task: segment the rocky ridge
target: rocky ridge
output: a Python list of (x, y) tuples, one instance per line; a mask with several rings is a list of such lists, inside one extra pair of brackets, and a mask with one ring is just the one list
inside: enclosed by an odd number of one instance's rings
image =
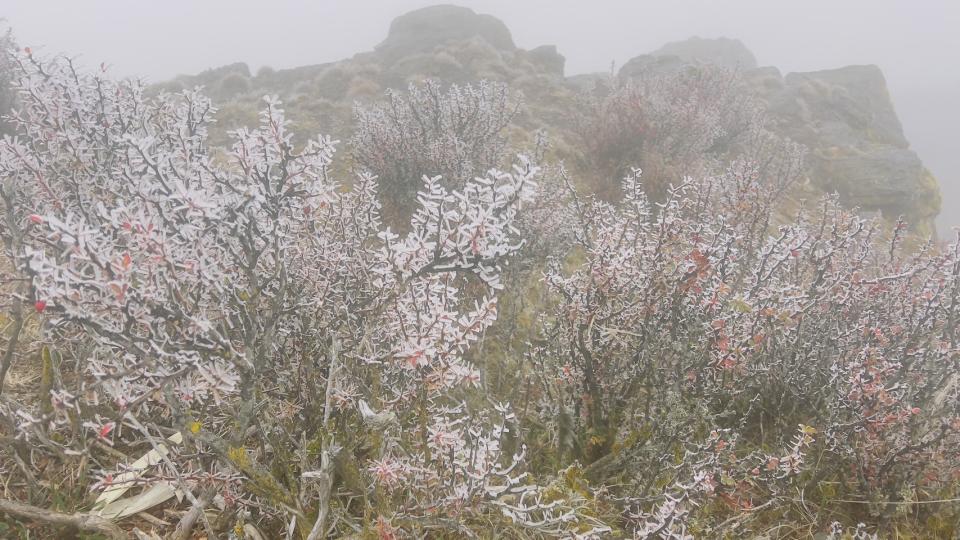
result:
[[(387, 88), (400, 88), (428, 77), (458, 84), (483, 79), (504, 81), (525, 95), (525, 112), (515, 120), (518, 142), (535, 129), (543, 127), (553, 134), (559, 158), (575, 157), (576, 149), (563, 143), (568, 129), (566, 112), (576, 105), (576, 95), (609, 75), (564, 75), (564, 58), (553, 45), (526, 50), (517, 47), (504, 22), (462, 7), (443, 5), (419, 9), (396, 18), (385, 40), (371, 50), (339, 62), (279, 71), (265, 68), (253, 76), (245, 64), (234, 64), (164, 84), (173, 89), (202, 83), (221, 105), (220, 130), (255, 122), (259, 97), (268, 92), (282, 95), (297, 128), (307, 134), (332, 133), (342, 139), (349, 135), (352, 104), (380, 99)], [(838, 192), (846, 203), (893, 219), (902, 214), (919, 233), (931, 233), (941, 205), (938, 184), (906, 140), (881, 71), (877, 66), (850, 66), (815, 72), (782, 74), (774, 67), (759, 67), (752, 52), (738, 40), (691, 38), (633, 58), (624, 64), (617, 76), (625, 78), (652, 73), (669, 73), (700, 65), (717, 65), (741, 71), (747, 89), (765, 103), (771, 129), (808, 147), (809, 179), (821, 191)]]

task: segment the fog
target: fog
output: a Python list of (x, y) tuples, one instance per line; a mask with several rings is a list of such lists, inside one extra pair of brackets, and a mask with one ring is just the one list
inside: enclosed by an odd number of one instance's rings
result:
[[(774, 65), (786, 72), (832, 68), (850, 64), (877, 64), (883, 69), (909, 141), (940, 182), (944, 203), (939, 223), (941, 234), (960, 222), (960, 140), (950, 129), (960, 123), (960, 32), (960, 4), (954, 0), (915, 1), (865, 0), (782, 2), (763, 0), (739, 1), (627, 1), (559, 2), (555, 0), (462, 0), (456, 3), (503, 19), (522, 48), (554, 43), (567, 58), (567, 74), (602, 71), (669, 42), (693, 36), (739, 38), (753, 51), (761, 65)], [(161, 2), (37, 0), (5, 0), (0, 13), (13, 28), (20, 43), (48, 53), (63, 52), (79, 56), (88, 66), (105, 62), (117, 76), (137, 75), (156, 81), (237, 61), (247, 62), (253, 70), (264, 65), (280, 68), (334, 61), (371, 48), (385, 37), (391, 19), (407, 11), (436, 3), (425, 0), (280, 1), (258, 2), (247, 0), (165, 0)]]

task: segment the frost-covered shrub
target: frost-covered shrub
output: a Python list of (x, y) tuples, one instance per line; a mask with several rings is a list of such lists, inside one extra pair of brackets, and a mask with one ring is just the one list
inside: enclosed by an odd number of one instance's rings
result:
[(712, 170), (716, 160), (730, 154), (741, 137), (762, 125), (761, 109), (744, 89), (736, 72), (715, 67), (703, 66), (668, 75), (649, 73), (634, 79), (612, 79), (600, 82), (592, 92), (581, 95), (579, 105), (571, 114), (571, 123), (584, 152), (584, 169), (597, 184), (598, 192), (608, 200), (620, 198), (618, 182), (636, 166), (645, 169), (645, 188), (658, 198), (665, 196), (667, 186), (686, 176), (701, 176)]
[(466, 181), (502, 164), (507, 146), (504, 131), (517, 112), (519, 104), (504, 84), (484, 81), (471, 85), (445, 87), (437, 80), (429, 80), (420, 85), (410, 85), (406, 94), (389, 90), (386, 103), (355, 108), (356, 132), (350, 143), (354, 159), (359, 167), (377, 177), (381, 198), (390, 214), (408, 215), (414, 204), (422, 175), (440, 175), (448, 188), (459, 188)]
[[(649, 203), (637, 171), (624, 182), (625, 199), (617, 205), (573, 196), (579, 222), (576, 251), (584, 262), (571, 270), (558, 259), (544, 275), (556, 305), (542, 320), (542, 336), (531, 352), (541, 378), (545, 419), (556, 427), (558, 452), (589, 463), (586, 472), (595, 482), (631, 485), (623, 496), (645, 500), (658, 497), (659, 485), (675, 483), (653, 510), (640, 511), (640, 530), (648, 532), (696, 510), (683, 500), (711, 491), (697, 482), (716, 482), (717, 495), (735, 508), (740, 500), (756, 505), (785, 494), (792, 483), (817, 490), (821, 480), (842, 486), (836, 494), (879, 502), (877, 511), (892, 512), (896, 506), (881, 503), (908, 501), (955, 487), (960, 439), (956, 329), (960, 261), (956, 247), (942, 251), (929, 244), (914, 254), (902, 249), (903, 223), (885, 240), (881, 223), (865, 222), (830, 198), (800, 211), (792, 222), (778, 223), (775, 214), (782, 189), (749, 163), (735, 163), (723, 174), (675, 187), (664, 204)], [(698, 465), (717, 434), (727, 433), (706, 455), (738, 448), (713, 469)], [(816, 465), (802, 458), (813, 443), (818, 455)], [(682, 537), (691, 521), (679, 520), (676, 537)], [(806, 470), (805, 477), (787, 478)]]
[[(724, 78), (680, 78), (642, 82), (610, 103), (636, 108), (623, 129), (660, 125), (641, 142), (673, 165), (654, 174), (655, 189), (635, 170), (623, 181), (620, 201), (579, 195), (562, 164), (539, 169), (545, 145), (503, 170), (503, 129), (516, 108), (505, 87), (490, 84), (444, 91), (434, 82), (357, 115), (361, 123), (352, 148), (361, 175), (338, 179), (333, 140), (293, 140), (280, 101), (267, 97), (256, 124), (230, 131), (228, 148), (212, 146), (207, 130), (218, 111), (196, 90), (146, 96), (141, 83), (82, 72), (65, 59), (42, 60), (26, 50), (9, 56), (18, 102), (10, 121), (17, 135), (0, 139), (0, 234), (4, 256), (0, 295), (3, 366), (34, 364), (38, 388), (0, 398), (0, 469), (12, 496), (74, 510), (123, 488), (134, 498), (161, 490), (211, 537), (258, 527), (272, 536), (480, 537), (673, 538), (774, 535), (783, 521), (816, 532), (867, 537), (904, 514), (947, 536), (942, 503), (956, 498), (960, 420), (957, 330), (960, 295), (960, 254), (956, 245), (904, 248), (906, 229), (863, 220), (832, 198), (805, 205), (785, 198), (800, 171), (801, 150), (765, 131), (749, 103), (732, 100)], [(409, 194), (407, 213), (383, 223), (380, 198), (395, 200)], [(153, 450), (147, 470), (128, 470), (133, 458)], [(598, 153), (594, 174), (613, 174), (613, 168)], [(333, 107), (301, 96), (296, 107)], [(0, 498), (0, 512), (20, 511)]]
[[(42, 339), (60, 360), (48, 367), (76, 366), (70, 378), (55, 376), (39, 404), (3, 403), (0, 410), (20, 451), (68, 460), (103, 445), (125, 448), (144, 439), (159, 450), (171, 432), (183, 436), (183, 446), (162, 451), (163, 459), (141, 481), (148, 486), (166, 484), (187, 494), (199, 508), (216, 498), (227, 519), (251, 519), (316, 535), (372, 512), (409, 533), (448, 526), (425, 518), (440, 515), (503, 513), (492, 501), (502, 494), (535, 489), (523, 468), (524, 447), (512, 432), (510, 408), (467, 409), (463, 399), (479, 381), (476, 369), (462, 356), (496, 317), (502, 264), (523, 245), (514, 224), (535, 193), (537, 168), (521, 157), (510, 171), (491, 170), (478, 177), (458, 177), (457, 190), (447, 190), (440, 176), (422, 177), (417, 206), (402, 235), (381, 227), (375, 182), (363, 174), (346, 190), (329, 173), (335, 144), (324, 137), (295, 145), (279, 102), (267, 97), (258, 128), (233, 131), (230, 151), (216, 155), (207, 144), (207, 126), (216, 112), (209, 100), (193, 90), (146, 99), (141, 83), (85, 74), (63, 57), (45, 61), (29, 53), (12, 56), (22, 105), (12, 118), (18, 137), (0, 140), (0, 192), (5, 253), (15, 264), (24, 296), (43, 323)], [(124, 469), (103, 464), (95, 488), (110, 490)], [(357, 496), (371, 502), (359, 513), (346, 502)], [(402, 483), (402, 496), (389, 495)]]

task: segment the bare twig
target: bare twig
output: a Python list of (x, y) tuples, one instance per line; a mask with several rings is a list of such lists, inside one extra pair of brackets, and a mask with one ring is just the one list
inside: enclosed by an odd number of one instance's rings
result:
[(317, 484), (319, 504), (318, 516), (306, 540), (318, 540), (324, 537), (324, 525), (329, 509), (329, 502), (333, 476), (333, 464), (329, 450), (324, 450), (321, 456), (321, 470), (310, 475), (317, 479)]
[(183, 515), (177, 526), (176, 530), (172, 538), (176, 540), (188, 540), (191, 536), (191, 532), (204, 511), (204, 509), (213, 499), (215, 492), (213, 489), (208, 489), (197, 498), (187, 513)]

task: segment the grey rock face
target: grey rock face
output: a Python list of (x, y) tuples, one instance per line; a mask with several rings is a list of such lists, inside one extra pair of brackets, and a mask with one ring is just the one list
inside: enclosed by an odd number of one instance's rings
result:
[(678, 72), (691, 65), (706, 64), (741, 70), (751, 70), (757, 67), (756, 59), (746, 46), (738, 40), (727, 38), (707, 39), (695, 37), (686, 40), (670, 43), (651, 53), (632, 58), (619, 71), (620, 76), (629, 77), (645, 74), (670, 74)]
[(479, 37), (495, 48), (501, 50), (515, 50), (515, 46), (510, 31), (503, 22), (493, 16), (476, 13), (471, 9), (450, 5), (439, 5), (416, 10), (396, 18), (391, 25), (387, 39), (376, 47), (376, 52), (390, 60), (418, 54), (431, 52), (438, 46), (451, 41), (469, 39), (473, 37)]
[(779, 91), (757, 92), (765, 97), (774, 127), (779, 132), (805, 145), (810, 149), (809, 162), (813, 179), (824, 189), (838, 192), (847, 202), (869, 210), (880, 210), (890, 219), (902, 214), (920, 229), (932, 228), (932, 220), (939, 211), (939, 191), (935, 180), (909, 146), (889, 95), (883, 73), (875, 66), (849, 66), (844, 68), (806, 73), (791, 73), (786, 76)]
[(633, 58), (623, 65), (617, 74), (622, 77), (636, 77), (646, 75), (667, 75), (674, 74), (690, 66), (690, 63), (677, 56), (671, 55), (659, 55), (645, 54)]
[(757, 68), (757, 62), (752, 52), (739, 40), (724, 37), (709, 39), (693, 37), (686, 40), (669, 43), (650, 54), (654, 56), (673, 56), (688, 63), (697, 62), (744, 70)]
[(811, 113), (812, 120), (822, 127), (821, 132), (830, 138), (827, 142), (841, 144), (854, 144), (866, 137), (871, 142), (888, 144), (903, 148), (908, 146), (888, 92), (886, 82), (880, 69), (872, 64), (806, 73), (791, 73), (786, 76), (785, 84), (792, 96), (805, 101)]
[(544, 45), (526, 52), (526, 56), (531, 62), (541, 68), (542, 72), (560, 76), (564, 75), (565, 57), (559, 53), (556, 46), (552, 45)]
[(738, 40), (694, 38), (669, 44), (650, 54), (638, 56), (626, 63), (620, 71), (621, 77), (634, 77), (649, 74), (669, 74), (698, 65), (716, 65), (739, 70), (753, 93), (766, 105), (769, 128), (809, 148), (807, 163), (811, 180), (824, 191), (837, 192), (846, 203), (870, 211), (879, 211), (890, 219), (903, 214), (919, 232), (933, 232), (933, 219), (940, 211), (940, 197), (937, 182), (910, 148), (890, 97), (882, 71), (874, 65), (850, 66), (837, 69), (783, 75), (773, 67), (757, 68), (754, 56)]

